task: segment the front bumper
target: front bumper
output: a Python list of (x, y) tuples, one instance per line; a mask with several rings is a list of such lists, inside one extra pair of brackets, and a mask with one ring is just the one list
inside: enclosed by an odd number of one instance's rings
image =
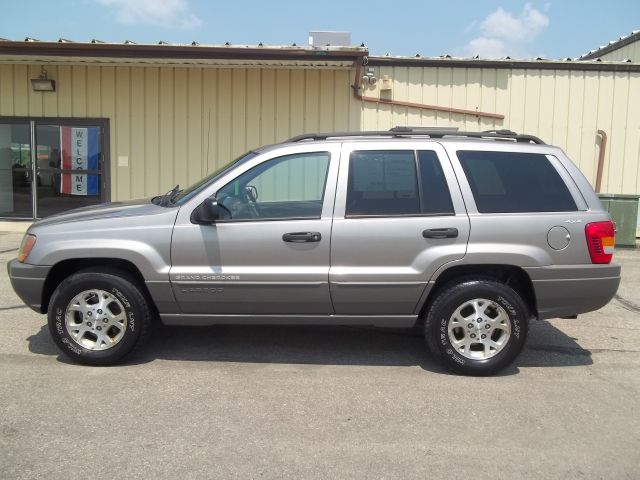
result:
[(619, 265), (612, 264), (610, 265), (587, 265), (536, 267), (524, 268), (532, 281), (537, 301), (538, 315), (539, 319), (546, 319), (576, 315), (600, 309), (610, 301), (616, 293), (620, 282), (620, 273), (621, 269)]
[(21, 300), (32, 309), (38, 313), (42, 313), (42, 304), (43, 292), (45, 281), (51, 267), (49, 266), (39, 266), (21, 263), (14, 259), (8, 263), (7, 268), (12, 287)]

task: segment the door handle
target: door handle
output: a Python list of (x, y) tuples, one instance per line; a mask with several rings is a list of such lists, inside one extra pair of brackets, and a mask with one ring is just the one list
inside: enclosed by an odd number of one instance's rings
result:
[(283, 234), (282, 239), (286, 242), (300, 243), (309, 242), (319, 242), (322, 237), (320, 232), (294, 232)]
[(456, 238), (458, 237), (458, 228), (436, 228), (434, 229), (427, 229), (422, 232), (422, 236), (425, 238), (437, 239)]

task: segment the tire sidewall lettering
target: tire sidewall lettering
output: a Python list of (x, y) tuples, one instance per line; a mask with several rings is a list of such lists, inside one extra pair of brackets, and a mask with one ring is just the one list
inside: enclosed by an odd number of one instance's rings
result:
[(65, 329), (63, 325), (63, 312), (62, 308), (58, 307), (57, 306), (55, 313), (55, 327), (59, 335), (64, 335), (65, 333)]
[(110, 289), (112, 294), (118, 298), (122, 302), (125, 309), (127, 320), (127, 326), (133, 333), (135, 330), (135, 314), (133, 310), (132, 304), (123, 292), (122, 292), (117, 288), (114, 287)]
[(511, 325), (511, 333), (516, 339), (520, 339), (521, 334), (522, 330), (521, 326), (520, 317), (516, 308), (507, 300), (503, 296), (499, 295), (495, 301), (499, 304), (508, 312)]
[(451, 358), (454, 361), (460, 365), (465, 365), (467, 359), (457, 354), (451, 345), (448, 338), (448, 319), (442, 316), (438, 323), (439, 327), (439, 340), (443, 348), (445, 354)]
[(125, 307), (125, 308), (130, 309), (131, 307), (131, 303), (125, 295), (118, 289), (114, 287), (112, 288), (111, 289), (111, 293), (121, 300), (121, 301)]

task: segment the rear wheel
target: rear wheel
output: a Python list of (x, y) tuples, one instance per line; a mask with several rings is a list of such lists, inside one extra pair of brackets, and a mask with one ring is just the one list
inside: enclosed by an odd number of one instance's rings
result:
[(446, 286), (439, 292), (428, 313), (425, 322), (425, 335), (429, 348), (433, 354), (440, 357), (446, 366), (456, 372), (469, 375), (490, 375), (502, 369), (511, 363), (521, 351), (526, 341), (528, 314), (528, 308), (518, 293), (505, 284), (490, 279), (470, 278)]
[(90, 365), (108, 365), (116, 363), (142, 344), (148, 335), (152, 316), (148, 302), (138, 285), (123, 272), (91, 272), (85, 271), (71, 275), (60, 284), (54, 293), (49, 304), (48, 321), (50, 332), (55, 342), (62, 352), (77, 362)]

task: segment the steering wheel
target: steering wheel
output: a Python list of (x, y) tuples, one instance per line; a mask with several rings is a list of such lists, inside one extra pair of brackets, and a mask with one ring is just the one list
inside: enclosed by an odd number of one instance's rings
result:
[(260, 214), (256, 207), (256, 203), (258, 196), (258, 192), (256, 187), (252, 185), (246, 185), (243, 190), (242, 193), (243, 198), (249, 208), (251, 214), (253, 218), (259, 218)]

